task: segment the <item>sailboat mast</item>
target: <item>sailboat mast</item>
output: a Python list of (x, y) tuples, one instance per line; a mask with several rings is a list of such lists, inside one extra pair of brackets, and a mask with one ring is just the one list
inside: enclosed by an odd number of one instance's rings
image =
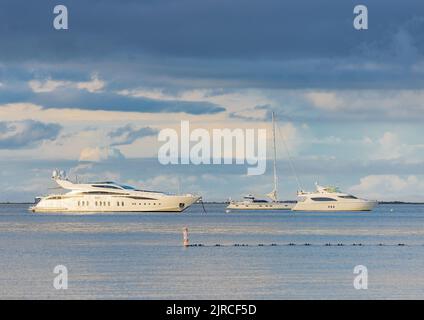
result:
[(276, 149), (275, 130), (275, 115), (273, 111), (272, 114), (272, 127), (273, 145), (273, 153), (274, 158), (273, 162), (274, 180), (274, 192), (276, 200), (278, 199), (277, 194), (278, 187), (277, 182), (277, 178), (276, 159)]

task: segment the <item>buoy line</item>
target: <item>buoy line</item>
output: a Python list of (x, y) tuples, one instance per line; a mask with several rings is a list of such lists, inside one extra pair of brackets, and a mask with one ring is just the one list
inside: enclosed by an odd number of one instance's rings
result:
[(345, 243), (327, 243), (323, 244), (303, 243), (291, 243), (281, 244), (273, 243), (267, 244), (263, 243), (255, 244), (242, 244), (238, 243), (232, 244), (209, 244), (207, 245), (199, 243), (197, 244), (189, 244), (184, 247), (273, 247), (280, 246), (278, 247), (297, 246), (302, 246), (325, 247), (366, 247), (364, 246), (371, 247), (404, 247), (408, 246), (409, 247), (424, 246), (424, 244), (417, 244), (409, 245), (404, 243), (392, 244), (386, 244), (382, 243), (374, 244), (352, 243), (347, 244)]

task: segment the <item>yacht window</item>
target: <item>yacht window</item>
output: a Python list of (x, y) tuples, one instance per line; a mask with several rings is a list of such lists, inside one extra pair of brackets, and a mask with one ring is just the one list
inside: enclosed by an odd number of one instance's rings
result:
[(345, 196), (338, 196), (339, 198), (348, 199), (358, 199), (358, 198), (352, 195), (347, 195)]
[(78, 206), (80, 206), (80, 201), (78, 201)]
[(310, 198), (314, 201), (337, 201), (336, 199), (324, 197), (312, 197), (314, 198)]
[(47, 200), (60, 200), (63, 198), (59, 196), (53, 196), (46, 199)]
[(121, 203), (117, 202), (117, 206), (120, 206), (120, 204)]
[(108, 204), (109, 207), (111, 205), (109, 201)]
[(130, 190), (134, 190), (136, 189), (130, 186), (124, 185), (120, 185), (123, 189)]
[(124, 202), (120, 203), (123, 205), (121, 206), (124, 206)]
[(92, 185), (92, 187), (100, 188), (113, 189), (121, 190), (121, 188), (115, 186), (105, 185)]

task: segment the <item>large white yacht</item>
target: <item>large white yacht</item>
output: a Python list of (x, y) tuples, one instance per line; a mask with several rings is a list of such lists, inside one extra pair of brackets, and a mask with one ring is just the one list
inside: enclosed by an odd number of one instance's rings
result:
[(52, 178), (62, 189), (71, 190), (67, 193), (44, 196), (37, 198), (38, 202), (30, 209), (34, 212), (182, 212), (202, 197), (190, 194), (180, 195), (172, 195), (156, 191), (139, 190), (130, 186), (118, 184), (113, 182), (99, 182), (82, 184), (69, 181), (63, 172), (54, 171)]
[(298, 191), (298, 201), (292, 210), (295, 211), (370, 211), (377, 205), (377, 201), (361, 199), (349, 194), (342, 192), (336, 187), (325, 187), (321, 186), (316, 183), (316, 191), (312, 192)]
[(273, 112), (272, 115), (272, 123), (273, 145), (274, 160), (273, 164), (274, 182), (274, 190), (267, 194), (267, 197), (271, 199), (271, 201), (261, 199), (257, 199), (251, 194), (244, 196), (244, 199), (240, 201), (234, 201), (230, 200), (230, 203), (227, 207), (227, 209), (234, 210), (290, 210), (294, 207), (294, 203), (282, 202), (278, 201), (278, 181), (276, 165), (276, 154), (275, 131), (275, 117)]

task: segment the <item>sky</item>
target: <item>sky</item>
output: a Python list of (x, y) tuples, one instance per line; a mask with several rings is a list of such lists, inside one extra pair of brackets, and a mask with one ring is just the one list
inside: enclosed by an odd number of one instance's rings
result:
[[(158, 131), (167, 128), (179, 129), (180, 121), (188, 120), (193, 128), (218, 129), (270, 129), (270, 113), (275, 111), (278, 121), (277, 147), (280, 199), (295, 199), (298, 188), (314, 189), (314, 182), (338, 186), (343, 190), (365, 198), (383, 200), (424, 201), (424, 4), (422, 0), (361, 0), (231, 0), (196, 0), (46, 1), (0, 0), (0, 201), (32, 201), (34, 197), (56, 191), (50, 177), (54, 168), (66, 170), (70, 178), (81, 181), (114, 180), (149, 189), (200, 193), (206, 201), (220, 201), (250, 193), (261, 195), (272, 191), (272, 164), (268, 163), (266, 175), (246, 176), (246, 165), (161, 165), (157, 158), (159, 146)], [(368, 6), (369, 29), (359, 31), (353, 28), (353, 9), (358, 3)], [(69, 17), (67, 30), (53, 29), (53, 8), (59, 4), (66, 5)], [(296, 170), (290, 168), (289, 153)], [(288, 152), (281, 142), (287, 141)]]

